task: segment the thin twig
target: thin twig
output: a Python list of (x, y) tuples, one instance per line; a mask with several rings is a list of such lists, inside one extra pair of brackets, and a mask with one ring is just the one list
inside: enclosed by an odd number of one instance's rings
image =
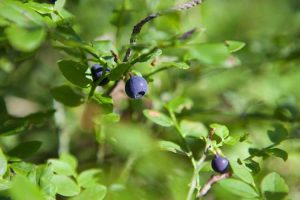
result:
[(197, 197), (197, 199), (199, 199), (206, 195), (211, 188), (213, 184), (217, 183), (217, 182), (230, 177), (232, 173), (228, 172), (227, 173), (215, 175), (212, 176), (202, 188), (198, 194)]
[[(141, 31), (143, 26), (147, 23), (160, 16), (174, 12), (181, 11), (183, 11), (194, 7), (202, 3), (203, 3), (204, 0), (192, 0), (192, 1), (176, 6), (167, 10), (151, 14), (146, 17), (137, 23), (133, 28), (130, 39), (130, 45), (136, 44), (137, 36)], [(131, 51), (132, 51), (131, 47), (129, 47), (126, 52), (124, 57), (123, 62), (127, 62), (128, 61), (130, 56), (131, 56)]]

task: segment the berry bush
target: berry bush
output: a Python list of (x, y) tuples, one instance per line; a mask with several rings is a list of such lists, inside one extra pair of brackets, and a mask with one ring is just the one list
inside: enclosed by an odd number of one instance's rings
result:
[(299, 109), (300, 59), (300, 7), (299, 0), (279, 1), (221, 0), (143, 0), (0, 0), (0, 199), (7, 200), (160, 200), (197, 200), (201, 199), (256, 200), (277, 200), (300, 199), (300, 174), (298, 169), (300, 152), (300, 113)]

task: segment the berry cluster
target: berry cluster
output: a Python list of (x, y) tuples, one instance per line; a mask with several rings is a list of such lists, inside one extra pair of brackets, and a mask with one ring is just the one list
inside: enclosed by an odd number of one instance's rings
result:
[[(125, 91), (128, 97), (135, 99), (139, 99), (143, 97), (146, 93), (148, 89), (147, 82), (143, 77), (139, 76), (131, 76), (126, 82), (125, 87)], [(92, 77), (94, 82), (96, 82), (102, 78), (104, 68), (98, 64), (95, 65), (91, 67), (91, 71)], [(103, 86), (109, 83), (109, 79), (107, 77), (100, 81), (99, 86)], [(110, 73), (110, 69), (106, 68), (106, 73)]]

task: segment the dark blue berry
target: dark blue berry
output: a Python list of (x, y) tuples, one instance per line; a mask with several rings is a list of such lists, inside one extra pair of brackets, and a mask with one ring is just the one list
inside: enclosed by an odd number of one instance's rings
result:
[[(91, 71), (92, 77), (94, 82), (98, 81), (101, 77), (103, 73), (103, 70), (104, 68), (98, 64), (95, 64), (95, 65), (91, 67)], [(103, 79), (99, 84), (99, 86), (101, 86), (106, 85), (109, 81), (109, 80), (107, 77)], [(110, 72), (110, 69), (106, 68), (106, 72)], [(107, 73), (106, 74), (107, 76)]]
[(53, 4), (55, 4), (56, 0), (51, 0), (49, 1)]
[(218, 155), (215, 155), (214, 159), (212, 160), (211, 165), (214, 171), (219, 173), (223, 173), (222, 174), (226, 172), (227, 171), (229, 167), (229, 163), (228, 159), (225, 158)]
[(142, 98), (146, 93), (148, 88), (147, 86), (147, 82), (143, 77), (137, 76), (133, 76), (126, 82), (125, 87), (125, 91), (127, 95), (131, 98), (136, 99)]

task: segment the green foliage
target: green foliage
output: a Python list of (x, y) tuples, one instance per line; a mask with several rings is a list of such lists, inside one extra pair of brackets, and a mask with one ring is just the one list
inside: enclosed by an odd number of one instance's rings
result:
[[(300, 20), (297, 10), (299, 4), (297, 0), (285, 1), (237, 1), (211, 1), (105, 0), (70, 1), (58, 0), (51, 5), (49, 1), (27, 0), (0, 0), (0, 199), (23, 200), (44, 200), (67, 199), (76, 200), (129, 199), (207, 199), (243, 199), (300, 199), (297, 191), (300, 178), (297, 167), (299, 163), (299, 90)], [(124, 83), (132, 75), (143, 76), (148, 82), (148, 91), (142, 100), (130, 100), (125, 96)], [(226, 157), (230, 163), (227, 171), (222, 174), (215, 173), (209, 164), (215, 155)], [(92, 80), (89, 68), (95, 64), (102, 65), (104, 74), (97, 82)], [(99, 83), (107, 77), (110, 81), (107, 85), (99, 87)]]

